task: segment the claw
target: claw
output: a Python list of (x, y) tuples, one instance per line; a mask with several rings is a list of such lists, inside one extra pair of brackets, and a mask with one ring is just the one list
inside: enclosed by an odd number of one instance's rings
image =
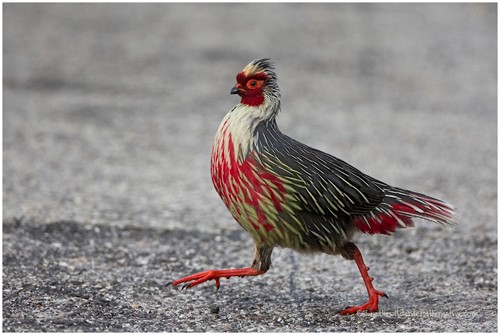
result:
[(344, 309), (340, 309), (335, 312), (335, 314), (339, 314), (342, 315), (342, 313), (343, 311), (348, 309), (352, 307), (350, 306), (345, 307)]
[(378, 308), (378, 306), (377, 305), (373, 305), (373, 301), (369, 301), (363, 305), (357, 306), (348, 307), (339, 312), (342, 315), (357, 314), (355, 313), (360, 312), (365, 311), (370, 313), (375, 312), (377, 312)]
[(185, 283), (180, 289), (188, 289), (200, 284), (206, 281), (213, 280), (215, 281), (216, 291), (220, 288), (220, 278), (229, 278), (235, 276), (241, 277), (250, 276), (256, 276), (265, 273), (265, 271), (256, 270), (252, 268), (244, 268), (240, 269), (214, 270), (202, 272), (182, 278), (178, 280), (171, 282), (167, 283), (166, 286), (171, 285), (176, 286), (180, 284)]
[(354, 313), (365, 311), (370, 313), (377, 312), (378, 310), (378, 296), (382, 296), (388, 298), (388, 296), (383, 292), (376, 290), (372, 290), (374, 291), (370, 291), (369, 300), (365, 304), (358, 306), (347, 307), (339, 312), (341, 315), (356, 314)]

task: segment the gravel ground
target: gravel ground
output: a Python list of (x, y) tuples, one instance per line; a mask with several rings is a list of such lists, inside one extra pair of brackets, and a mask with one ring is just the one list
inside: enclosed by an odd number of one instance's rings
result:
[[(235, 331), (338, 331), (470, 331), (497, 332), (497, 4), (127, 4), (11, 4), (4, 4), (3, 199), (3, 331)], [(454, 230), (419, 221), (414, 229), (400, 230), (391, 237), (359, 235), (355, 239), (372, 271), (376, 287), (390, 296), (380, 302), (380, 313), (339, 316), (338, 309), (366, 300), (366, 293), (354, 262), (326, 255), (303, 256), (288, 250), (275, 250), (272, 269), (263, 277), (225, 280), (216, 294), (212, 282), (187, 291), (163, 286), (166, 282), (197, 271), (212, 268), (249, 266), (253, 247), (250, 237), (236, 225), (212, 188), (208, 169), (211, 141), (221, 118), (238, 100), (229, 94), (236, 73), (254, 58), (271, 57), (276, 63), (283, 99), (279, 124), (284, 132), (308, 144), (339, 156), (362, 170), (388, 183), (446, 199), (457, 207), (463, 222)]]

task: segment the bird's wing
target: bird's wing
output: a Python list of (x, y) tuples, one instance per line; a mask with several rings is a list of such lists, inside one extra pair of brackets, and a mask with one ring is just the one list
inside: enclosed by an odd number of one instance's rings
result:
[(384, 192), (381, 188), (378, 181), (364, 174), (347, 163), (333, 156), (298, 142), (284, 135), (279, 141), (275, 141), (272, 146), (262, 149), (261, 162), (266, 169), (273, 172), (281, 181), (287, 192), (294, 193), (299, 210), (319, 215), (336, 217), (367, 214), (381, 203), (384, 197)]

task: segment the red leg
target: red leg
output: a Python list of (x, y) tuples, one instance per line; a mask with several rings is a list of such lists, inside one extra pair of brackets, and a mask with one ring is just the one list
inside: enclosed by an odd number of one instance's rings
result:
[(355, 247), (353, 255), (355, 261), (361, 274), (367, 290), (369, 298), (365, 304), (358, 306), (349, 307), (342, 310), (340, 314), (344, 315), (357, 313), (358, 311), (376, 312), (378, 311), (378, 296), (388, 297), (384, 292), (379, 291), (374, 288), (372, 283), (373, 279), (368, 273), (369, 267), (366, 266), (363, 260), (361, 253), (357, 247), (353, 243), (354, 249)]
[(181, 288), (190, 288), (209, 280), (215, 280), (215, 285), (218, 290), (220, 286), (220, 278), (228, 278), (235, 276), (241, 277), (250, 276), (256, 276), (265, 273), (265, 271), (256, 270), (252, 268), (242, 268), (240, 269), (210, 270), (198, 273), (179, 279), (167, 284), (175, 286), (182, 283), (187, 283)]

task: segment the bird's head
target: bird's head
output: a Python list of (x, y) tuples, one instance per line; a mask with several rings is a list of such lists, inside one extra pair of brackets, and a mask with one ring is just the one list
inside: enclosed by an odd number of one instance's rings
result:
[(264, 59), (255, 60), (248, 64), (241, 72), (237, 74), (236, 79), (237, 83), (230, 91), (231, 94), (238, 94), (241, 98), (241, 104), (252, 106), (260, 106), (266, 103), (279, 103), (280, 92), (277, 83), (277, 77), (274, 71), (274, 65), (269, 58), (262, 58)]

